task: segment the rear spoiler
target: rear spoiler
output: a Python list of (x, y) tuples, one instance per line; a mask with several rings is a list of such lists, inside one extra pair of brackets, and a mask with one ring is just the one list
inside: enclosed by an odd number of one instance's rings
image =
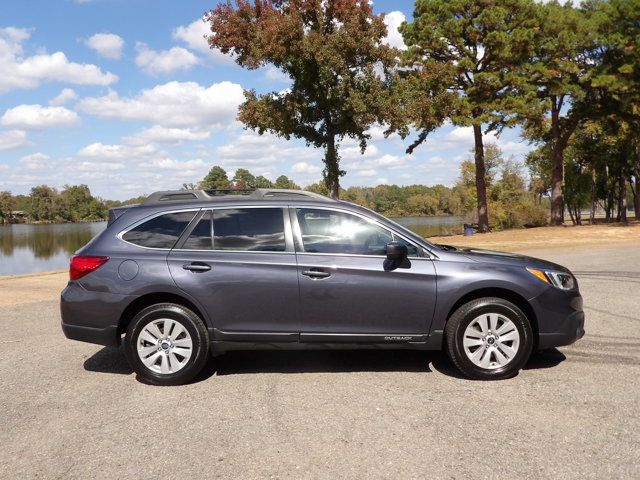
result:
[(126, 205), (109, 209), (108, 216), (107, 227), (108, 227), (118, 218), (130, 208), (136, 205), (134, 204), (130, 204), (132, 205)]

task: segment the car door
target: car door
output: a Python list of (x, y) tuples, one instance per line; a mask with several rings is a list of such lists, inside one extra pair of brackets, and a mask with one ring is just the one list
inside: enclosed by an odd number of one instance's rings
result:
[(214, 334), (215, 340), (240, 341), (297, 341), (299, 331), (297, 271), (289, 218), (285, 207), (217, 207), (204, 210), (200, 218), (193, 222), (191, 231), (186, 231), (180, 243), (169, 254), (168, 261), (171, 274), (179, 287), (193, 296), (204, 306), (215, 328)]
[[(300, 341), (346, 342), (377, 341), (384, 343), (390, 341), (421, 341), (426, 336), (434, 310), (436, 297), (435, 271), (432, 260), (413, 244), (370, 218), (350, 211), (325, 207), (298, 207), (290, 209), (296, 246), (300, 292), (301, 326)], [(408, 246), (410, 253), (410, 266), (390, 271), (384, 271), (385, 247), (391, 241), (400, 241)]]

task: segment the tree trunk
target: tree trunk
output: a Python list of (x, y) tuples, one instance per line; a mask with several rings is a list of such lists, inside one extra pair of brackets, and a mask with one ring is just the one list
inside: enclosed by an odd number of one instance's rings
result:
[(595, 222), (596, 198), (596, 171), (594, 165), (591, 168), (591, 205), (589, 222), (592, 226)]
[(634, 203), (634, 208), (635, 218), (640, 221), (640, 151), (636, 150), (636, 156), (634, 173), (635, 181), (635, 186), (633, 199)]
[(563, 193), (564, 179), (564, 175), (563, 148), (561, 139), (560, 124), (560, 111), (562, 104), (562, 98), (554, 100), (551, 113), (552, 157), (551, 194), (551, 225), (562, 225), (564, 222), (564, 197)]
[(476, 181), (477, 199), (478, 221), (478, 232), (485, 233), (489, 231), (489, 225), (487, 201), (486, 180), (486, 171), (484, 157), (484, 151), (481, 125), (473, 125), (475, 148), (475, 169)]
[(325, 183), (329, 191), (331, 198), (335, 199), (339, 199), (339, 189), (340, 191), (339, 179), (341, 172), (339, 168), (339, 160), (335, 140), (335, 136), (332, 132), (328, 132), (324, 163), (325, 163), (324, 177)]
[(619, 180), (619, 188), (618, 211), (618, 219), (620, 222), (627, 223), (627, 199), (626, 180), (625, 176), (621, 173)]
[(640, 177), (637, 173), (635, 176), (635, 190), (633, 199), (634, 201), (634, 211), (636, 220), (640, 220)]

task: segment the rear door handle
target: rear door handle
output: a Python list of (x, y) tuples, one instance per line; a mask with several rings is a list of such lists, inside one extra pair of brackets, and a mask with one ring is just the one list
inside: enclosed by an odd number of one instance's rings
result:
[(326, 278), (331, 276), (331, 273), (328, 272), (317, 268), (310, 268), (312, 269), (302, 271), (302, 274), (311, 278)]
[(192, 271), (193, 272), (203, 272), (211, 270), (211, 266), (203, 262), (194, 262), (186, 264), (183, 265), (183, 269)]

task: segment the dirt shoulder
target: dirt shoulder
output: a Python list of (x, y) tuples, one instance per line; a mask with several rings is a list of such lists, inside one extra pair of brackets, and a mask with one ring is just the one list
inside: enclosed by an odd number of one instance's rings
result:
[(526, 229), (509, 230), (469, 236), (460, 235), (443, 237), (430, 237), (430, 241), (435, 243), (515, 252), (537, 249), (574, 248), (595, 246), (636, 245), (640, 248), (640, 222), (636, 221), (626, 225), (606, 224), (586, 226), (545, 227)]
[(11, 306), (26, 304), (57, 299), (60, 293), (66, 284), (68, 279), (68, 273), (65, 271), (59, 271), (22, 275), (0, 277), (0, 307)]
[[(444, 237), (431, 237), (430, 241), (437, 243), (514, 252), (525, 252), (531, 250), (541, 250), (572, 249), (588, 247), (609, 247), (619, 245), (637, 245), (640, 249), (640, 221), (627, 226), (611, 225), (602, 225), (571, 227), (546, 227), (531, 229), (511, 230), (485, 234), (478, 234), (467, 237), (461, 235)], [(44, 301), (56, 300), (67, 282), (68, 276), (67, 271), (59, 271), (21, 275), (0, 277), (0, 307), (26, 304)]]

